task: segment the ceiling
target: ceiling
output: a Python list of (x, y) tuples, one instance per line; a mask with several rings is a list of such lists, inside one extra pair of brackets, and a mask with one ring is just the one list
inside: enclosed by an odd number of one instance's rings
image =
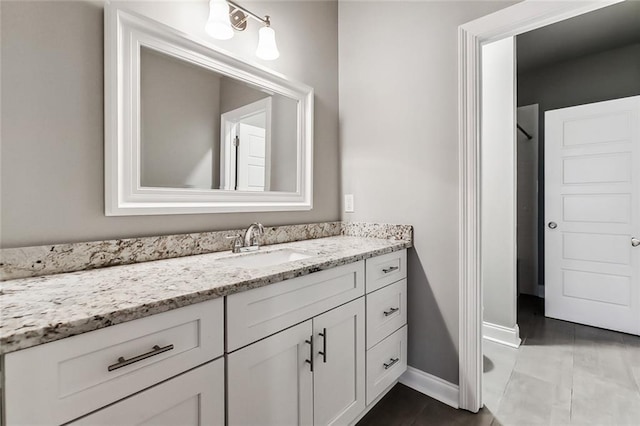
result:
[(517, 37), (517, 52), (518, 72), (522, 73), (535, 68), (608, 50), (640, 42), (640, 0), (629, 0), (525, 33)]

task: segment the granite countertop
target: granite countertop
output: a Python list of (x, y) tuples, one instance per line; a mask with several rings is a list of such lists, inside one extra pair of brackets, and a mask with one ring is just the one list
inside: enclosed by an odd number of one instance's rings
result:
[(315, 254), (309, 258), (268, 267), (250, 268), (228, 265), (224, 259), (229, 257), (248, 256), (252, 253), (232, 254), (228, 251), (169, 259), (83, 271), (0, 282), (0, 354), (11, 352), (189, 305), (278, 282), (410, 247), (411, 241), (345, 236), (334, 236), (325, 238), (293, 242), (262, 247), (262, 252), (286, 249), (293, 249)]

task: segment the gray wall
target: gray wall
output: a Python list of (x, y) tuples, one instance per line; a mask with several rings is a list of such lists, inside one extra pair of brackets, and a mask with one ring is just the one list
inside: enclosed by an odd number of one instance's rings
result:
[(531, 70), (525, 73), (518, 74), (517, 81), (518, 88), (517, 97), (518, 106), (539, 103), (539, 183), (538, 204), (540, 208), (538, 219), (538, 229), (539, 247), (538, 256), (539, 262), (538, 269), (539, 281), (544, 285), (544, 131), (544, 113), (549, 110), (631, 96), (640, 95), (640, 44), (635, 44)]
[[(258, 27), (252, 21), (248, 30), (227, 41), (213, 41), (223, 48), (253, 62), (259, 62), (293, 79), (303, 82), (315, 88), (314, 207), (310, 212), (104, 217), (103, 141), (103, 10), (101, 2), (74, 1), (64, 2), (23, 2), (1, 1), (0, 5), (2, 84), (1, 176), (1, 247), (10, 247), (226, 229), (246, 226), (257, 219), (267, 225), (339, 220), (338, 95), (338, 5), (336, 1), (273, 2), (247, 2), (242, 4), (257, 13), (271, 15), (281, 56), (277, 61), (260, 61), (255, 56)], [(148, 13), (155, 18), (203, 38), (208, 9), (207, 1), (189, 2), (151, 2), (127, 3), (128, 7)]]
[(206, 69), (143, 47), (140, 56), (141, 172), (141, 185), (149, 187), (164, 187), (177, 188), (190, 187), (212, 189), (215, 177), (219, 182), (220, 156), (219, 144), (220, 134), (220, 107), (219, 102), (221, 87), (219, 75)]
[(518, 74), (518, 106), (539, 103), (541, 115), (548, 110), (631, 96), (640, 94), (640, 43), (619, 48), (548, 66), (531, 70), (525, 73)]
[(225, 113), (265, 98), (269, 96), (267, 93), (261, 91), (256, 87), (250, 86), (244, 82), (240, 82), (234, 79), (226, 77), (221, 77), (220, 104), (220, 112)]
[(297, 191), (297, 103), (288, 98), (275, 94), (272, 98), (272, 117), (271, 172), (271, 191), (287, 191), (292, 192)]
[(459, 25), (513, 4), (508, 2), (446, 1), (412, 2), (399, 1), (359, 2), (341, 1), (339, 14), (340, 70), (340, 130), (342, 173), (342, 193), (354, 194), (355, 213), (343, 214), (343, 219), (414, 224), (415, 248), (408, 252), (409, 365), (458, 384), (458, 222), (457, 29)]

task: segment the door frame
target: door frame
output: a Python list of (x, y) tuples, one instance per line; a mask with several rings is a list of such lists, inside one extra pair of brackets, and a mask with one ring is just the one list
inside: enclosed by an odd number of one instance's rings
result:
[(458, 30), (458, 72), (459, 94), (458, 104), (459, 144), (459, 291), (459, 407), (476, 413), (482, 406), (482, 306), (480, 232), (480, 176), (481, 71), (481, 45), (513, 36), (618, 3), (625, 0), (553, 1), (526, 0), (460, 26)]

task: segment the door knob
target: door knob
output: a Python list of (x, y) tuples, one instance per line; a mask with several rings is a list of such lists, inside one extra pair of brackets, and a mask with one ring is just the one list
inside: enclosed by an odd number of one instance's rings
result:
[(633, 247), (637, 247), (640, 246), (640, 239), (633, 237), (631, 239), (631, 243)]
[(548, 227), (551, 229), (556, 229), (558, 225), (556, 224), (558, 223), (556, 223), (552, 221), (553, 222), (549, 222)]

